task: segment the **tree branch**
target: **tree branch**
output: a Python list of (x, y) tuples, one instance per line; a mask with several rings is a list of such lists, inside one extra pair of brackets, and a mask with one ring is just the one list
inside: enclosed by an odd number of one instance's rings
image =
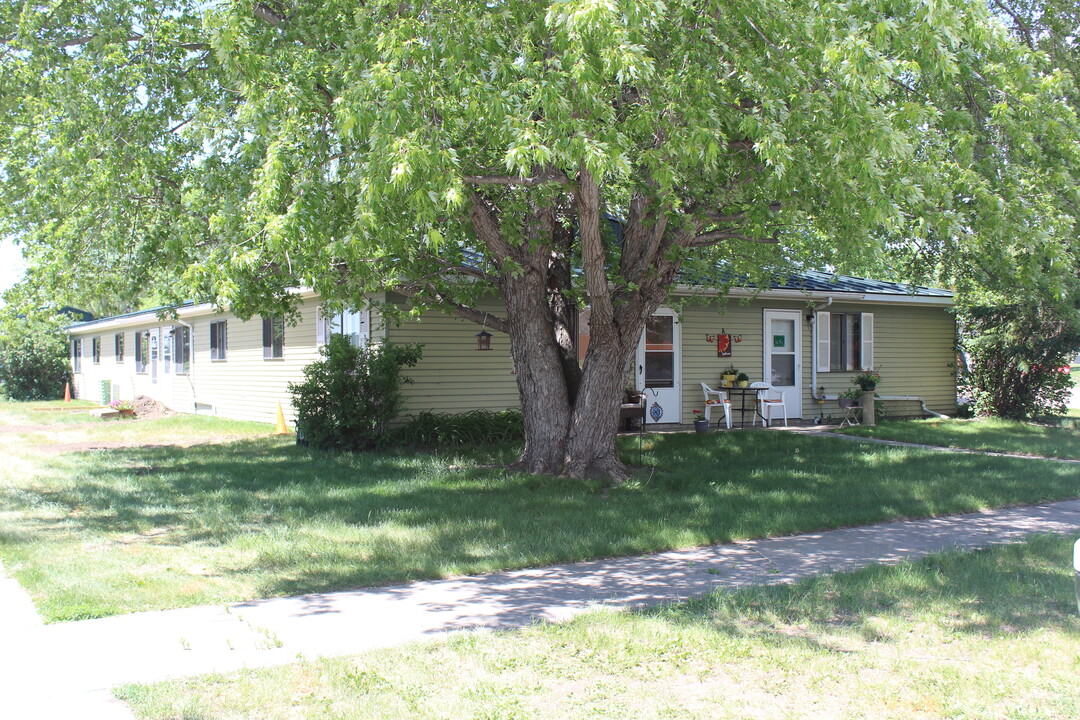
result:
[(393, 289), (411, 299), (419, 298), (433, 301), (437, 305), (462, 318), (503, 333), (509, 334), (509, 323), (505, 318), (473, 307), (452, 301), (442, 295), (434, 288), (430, 286), (418, 289), (407, 286), (400, 286)]
[(493, 174), (487, 175), (472, 175), (463, 177), (463, 181), (472, 185), (513, 185), (530, 187), (548, 183), (570, 184), (570, 180), (562, 171), (546, 171), (530, 177), (498, 175)]
[(686, 247), (703, 247), (711, 245), (727, 240), (738, 240), (761, 244), (776, 244), (780, 241), (775, 237), (753, 237), (740, 233), (723, 230), (716, 230), (697, 235), (692, 237)]

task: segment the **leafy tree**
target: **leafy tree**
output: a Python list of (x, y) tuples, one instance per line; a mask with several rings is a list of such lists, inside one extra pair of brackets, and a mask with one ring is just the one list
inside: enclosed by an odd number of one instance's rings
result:
[(56, 399), (62, 396), (64, 384), (71, 381), (68, 347), (65, 335), (60, 328), (62, 316), (56, 316), (49, 312), (42, 312), (30, 317), (16, 316), (9, 310), (0, 317), (0, 384), (6, 397), (15, 400), (41, 400)]
[[(625, 369), (648, 317), (686, 279), (723, 288), (732, 278), (762, 283), (793, 268), (830, 266), (858, 271), (888, 248), (933, 247), (932, 254), (1000, 263), (1022, 246), (1048, 258), (1056, 248), (1017, 238), (1069, 215), (1059, 185), (1062, 164), (1077, 166), (1076, 115), (1061, 99), (1065, 80), (972, 2), (871, 0), (840, 4), (785, 0), (606, 0), (437, 1), (433, 2), (117, 0), (106, 4), (58, 0), (52, 4), (9, 3), (0, 13), (5, 91), (0, 102), (3, 229), (24, 241), (41, 287), (69, 286), (99, 294), (171, 279), (176, 299), (199, 292), (243, 315), (289, 308), (288, 287), (311, 285), (329, 299), (357, 304), (368, 293), (394, 287), (416, 308), (436, 307), (510, 335), (527, 437), (519, 467), (532, 472), (626, 477), (613, 443)], [(591, 341), (583, 364), (577, 361), (573, 335), (577, 309), (589, 305)], [(506, 312), (484, 313), (476, 301), (495, 292)]]
[(1064, 413), (1073, 384), (1067, 368), (1080, 345), (1080, 324), (1063, 319), (1052, 304), (1008, 303), (998, 297), (997, 301), (964, 307), (965, 345), (972, 362), (963, 378), (974, 399), (977, 413), (1016, 419), (1027, 419), (1041, 415)]
[(421, 347), (417, 345), (402, 346), (389, 344), (354, 347), (345, 336), (333, 335), (322, 349), (323, 358), (305, 367), (303, 382), (288, 384), (297, 413), (298, 434), (312, 447), (333, 450), (363, 450), (373, 448), (388, 431), (389, 424), (400, 409), (402, 402), (400, 369), (405, 366), (414, 366), (421, 356)]

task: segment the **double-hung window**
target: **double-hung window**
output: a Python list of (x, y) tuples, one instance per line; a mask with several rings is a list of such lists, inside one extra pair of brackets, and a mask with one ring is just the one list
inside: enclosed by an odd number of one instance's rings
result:
[(276, 315), (262, 318), (263, 355), (264, 359), (281, 359), (283, 355), (284, 331), (284, 316)]
[(77, 373), (81, 372), (82, 356), (82, 339), (77, 338), (72, 340), (72, 351), (73, 371)]
[(227, 322), (225, 320), (210, 323), (210, 354), (211, 360), (219, 361), (226, 359), (227, 351)]
[(326, 313), (319, 307), (316, 316), (317, 320), (316, 335), (317, 346), (325, 344), (332, 335), (338, 334), (348, 338), (353, 347), (359, 347), (367, 344), (370, 338), (370, 313), (366, 310), (354, 310), (346, 309), (338, 312)]
[(136, 341), (135, 346), (135, 365), (136, 373), (147, 373), (150, 356), (150, 330), (145, 330), (136, 333), (135, 336)]
[(125, 338), (124, 333), (117, 333), (114, 337), (114, 355), (116, 363), (124, 363)]
[(174, 329), (173, 334), (174, 349), (173, 353), (176, 373), (185, 375), (190, 372), (191, 356), (191, 328), (185, 326), (181, 326)]
[(873, 367), (874, 317), (873, 313), (839, 313), (819, 312), (816, 319), (818, 336), (817, 371), (822, 372), (853, 372)]
[(100, 364), (101, 360), (101, 350), (102, 340), (100, 336), (92, 338), (92, 363), (96, 365)]

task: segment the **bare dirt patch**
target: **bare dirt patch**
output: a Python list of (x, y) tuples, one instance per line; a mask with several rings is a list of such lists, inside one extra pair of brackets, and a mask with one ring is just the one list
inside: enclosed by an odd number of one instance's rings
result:
[(134, 401), (135, 409), (135, 418), (144, 420), (151, 419), (155, 419), (174, 415), (177, 413), (163, 404), (149, 397), (140, 395), (136, 397)]

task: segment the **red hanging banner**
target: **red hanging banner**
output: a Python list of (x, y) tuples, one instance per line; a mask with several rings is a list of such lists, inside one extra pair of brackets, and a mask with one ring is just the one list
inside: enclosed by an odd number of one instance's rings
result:
[(717, 357), (732, 357), (732, 336), (728, 334), (717, 335)]

